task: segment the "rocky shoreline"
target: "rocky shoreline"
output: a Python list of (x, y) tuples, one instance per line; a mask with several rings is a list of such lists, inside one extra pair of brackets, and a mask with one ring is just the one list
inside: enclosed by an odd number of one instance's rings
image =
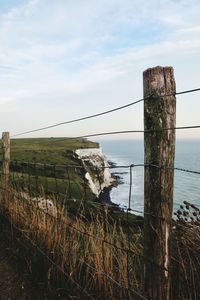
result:
[[(117, 164), (113, 161), (107, 160), (106, 156), (103, 153), (101, 148), (86, 148), (84, 149), (76, 149), (75, 154), (82, 163), (85, 168), (86, 172), (85, 177), (92, 192), (95, 195), (98, 202), (108, 204), (106, 205), (114, 206), (118, 207), (119, 205), (113, 202), (111, 198), (111, 191), (113, 187), (117, 188), (117, 185), (124, 184), (123, 175), (128, 173), (124, 172), (119, 172), (117, 168)], [(98, 176), (96, 174), (96, 170), (100, 170)]]
[[(111, 193), (112, 188), (115, 187), (115, 189), (118, 185), (123, 184), (124, 184), (123, 177), (120, 175), (127, 174), (127, 172), (112, 172), (111, 175), (113, 179), (113, 181), (112, 185), (108, 187), (104, 187), (104, 188), (101, 192), (98, 198), (99, 201), (106, 204), (114, 206), (119, 208), (119, 205), (113, 202), (112, 202), (110, 193)], [(115, 166), (117, 166), (118, 165), (114, 162), (109, 160), (108, 163), (109, 167), (113, 168), (113, 170)]]

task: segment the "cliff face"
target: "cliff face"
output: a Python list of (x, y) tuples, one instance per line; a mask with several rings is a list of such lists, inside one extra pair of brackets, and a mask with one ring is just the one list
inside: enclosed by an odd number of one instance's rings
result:
[(100, 148), (89, 148), (87, 149), (77, 149), (75, 152), (85, 167), (86, 171), (85, 177), (92, 192), (98, 197), (105, 187), (109, 187), (113, 185), (114, 180), (111, 176), (106, 156), (102, 153), (102, 149)]

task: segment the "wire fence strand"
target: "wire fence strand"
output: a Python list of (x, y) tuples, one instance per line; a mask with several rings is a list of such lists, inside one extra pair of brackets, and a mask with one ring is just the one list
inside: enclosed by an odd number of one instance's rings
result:
[[(122, 290), (133, 294), (141, 299), (148, 300), (133, 284), (130, 279), (133, 275), (133, 262), (135, 258), (141, 261), (147, 260), (155, 267), (171, 273), (165, 266), (156, 264), (154, 260), (146, 257), (135, 247), (130, 226), (136, 226), (140, 235), (143, 224), (143, 216), (147, 215), (152, 217), (152, 219), (167, 222), (173, 226), (175, 234), (181, 230), (194, 238), (193, 243), (198, 242), (200, 223), (200, 210), (197, 206), (185, 201), (175, 213), (177, 219), (166, 220), (165, 217), (148, 212), (132, 208), (131, 202), (134, 198), (133, 187), (133, 169), (138, 167), (147, 168), (157, 168), (161, 173), (166, 170), (177, 171), (191, 174), (200, 175), (200, 171), (188, 169), (176, 166), (172, 168), (164, 165), (159, 165), (155, 162), (123, 165), (116, 165), (96, 167), (90, 167), (90, 172), (96, 180), (98, 195), (95, 199), (91, 197), (88, 187), (88, 181), (86, 174), (89, 170), (84, 163), (80, 164), (55, 165), (30, 162), (10, 161), (10, 190), (0, 187), (1, 193), (8, 192), (10, 203), (7, 203), (7, 209), (10, 214), (12, 223), (43, 256), (62, 273), (71, 280), (84, 295), (90, 299), (95, 299), (82, 284), (75, 280), (72, 275), (65, 272), (65, 264), (59, 264), (51, 258), (45, 250), (38, 246), (36, 241), (43, 227), (43, 242), (47, 243), (51, 237), (48, 236), (49, 224), (53, 225), (56, 243), (54, 249), (62, 249), (64, 256), (68, 257), (69, 264), (73, 264), (74, 239), (76, 238), (76, 245), (84, 248), (87, 241), (87, 253), (81, 256), (82, 249), (78, 249), (77, 261), (81, 271), (91, 270), (87, 275), (90, 281), (96, 279), (101, 286), (101, 275), (106, 282), (107, 279)], [(127, 169), (129, 173), (129, 190), (127, 196), (127, 206), (123, 209), (113, 203), (99, 203), (100, 196), (104, 192), (104, 188), (100, 173), (106, 169), (111, 171), (120, 168)], [(106, 111), (32, 130), (13, 135), (12, 138), (68, 124), (82, 121), (108, 114), (124, 109), (144, 101), (152, 100), (153, 95)], [(127, 130), (95, 133), (74, 137), (70, 139), (82, 139), (100, 136), (137, 133), (152, 134), (156, 132), (195, 129), (199, 129), (200, 125), (194, 125), (148, 130)], [(105, 261), (108, 254), (108, 248), (111, 248), (112, 261), (116, 264), (114, 270), (106, 271)], [(122, 229), (121, 220), (111, 219), (118, 213), (126, 214), (125, 223), (125, 233)], [(200, 91), (200, 88), (170, 94), (160, 95), (159, 97), (175, 96)], [(103, 252), (89, 253), (89, 242), (92, 244), (96, 243)], [(89, 261), (88, 255), (94, 258), (97, 253), (102, 264), (99, 268), (95, 264), (95, 260)], [(95, 232), (90, 226), (95, 223), (102, 224), (99, 232)], [(131, 216), (136, 213), (141, 215), (142, 219), (132, 221)], [(118, 242), (119, 234), (116, 230), (120, 229), (125, 240)], [(30, 229), (35, 221), (36, 233), (31, 233)], [(122, 260), (124, 275), (120, 268), (120, 256), (126, 259)], [(181, 253), (176, 263), (182, 264), (183, 257)], [(68, 249), (60, 243), (63, 236), (63, 241), (67, 241)], [(52, 139), (52, 142), (68, 140), (67, 138)], [(14, 223), (23, 222), (24, 227), (20, 228)], [(72, 213), (67, 220), (69, 206)], [(115, 234), (110, 234), (110, 224)], [(191, 250), (191, 246), (187, 244), (187, 251)], [(15, 211), (10, 205), (16, 204)]]
[[(33, 133), (37, 132), (42, 131), (60, 126), (87, 120), (89, 119), (98, 117), (115, 112), (129, 107), (145, 101), (150, 99), (152, 95), (149, 96), (145, 98), (142, 98), (140, 99), (124, 105), (108, 110), (91, 115), (62, 122), (61, 122), (47, 126), (19, 133), (12, 135), (11, 138), (21, 136), (26, 134)], [(195, 92), (200, 91), (200, 88), (195, 88), (197, 89), (192, 89), (165, 95), (160, 95), (160, 97), (166, 97), (179, 95), (191, 93)]]

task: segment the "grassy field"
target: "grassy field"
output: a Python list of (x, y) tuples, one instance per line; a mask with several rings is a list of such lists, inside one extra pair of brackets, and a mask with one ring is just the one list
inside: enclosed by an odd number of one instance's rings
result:
[(15, 189), (24, 191), (34, 197), (36, 196), (55, 197), (62, 201), (66, 201), (70, 206), (71, 200), (82, 201), (95, 200), (95, 197), (92, 193), (85, 178), (86, 171), (82, 163), (78, 158), (75, 152), (76, 149), (85, 148), (98, 148), (100, 144), (83, 139), (57, 138), (32, 138), (30, 139), (17, 139), (11, 140), (11, 152), (10, 175), (11, 184), (15, 187)]
[(82, 148), (98, 148), (100, 144), (83, 139), (58, 138), (32, 138), (30, 139), (15, 139), (11, 140), (11, 160), (25, 161), (38, 163), (53, 164), (74, 164), (73, 153), (74, 150)]
[[(59, 203), (65, 203), (69, 211), (76, 215), (76, 212), (81, 205), (84, 204), (86, 210), (92, 210), (92, 213), (99, 213), (101, 204), (96, 197), (91, 191), (85, 178), (86, 171), (82, 163), (75, 154), (74, 151), (81, 148), (99, 148), (99, 144), (85, 139), (55, 138), (32, 138), (30, 139), (17, 139), (11, 140), (11, 153), (10, 176), (10, 181), (12, 185), (17, 190), (25, 192), (33, 198), (36, 196), (42, 196), (59, 200)], [(116, 219), (123, 223), (127, 224), (127, 215), (117, 210), (110, 209), (110, 216), (112, 219)], [(93, 169), (94, 167), (88, 163), (86, 167), (90, 169), (90, 174), (93, 176), (97, 175)], [(135, 220), (137, 218), (131, 214), (129, 214), (129, 221)]]

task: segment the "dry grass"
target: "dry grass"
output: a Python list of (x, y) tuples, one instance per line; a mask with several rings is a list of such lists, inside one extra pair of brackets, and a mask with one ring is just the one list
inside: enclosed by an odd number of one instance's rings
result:
[[(142, 271), (141, 257), (142, 252), (141, 239), (141, 232), (125, 231), (120, 225), (112, 224), (108, 220), (107, 212), (106, 208), (100, 215), (91, 215), (90, 220), (85, 220), (84, 215), (84, 206), (79, 207), (79, 217), (71, 219), (65, 207), (61, 207), (55, 199), (53, 201), (57, 209), (56, 215), (52, 216), (46, 213), (38, 207), (37, 202), (22, 196), (22, 194), (10, 189), (9, 192), (9, 200), (5, 203), (4, 207), (12, 223), (16, 226), (35, 244), (59, 267), (57, 268), (49, 262), (48, 273), (48, 278), (50, 282), (60, 281), (62, 276), (60, 270), (62, 269), (65, 274), (65, 283), (67, 286), (76, 287), (78, 296), (80, 296), (80, 290), (74, 282), (78, 283), (83, 288), (96, 299), (138, 299), (133, 290), (140, 291), (142, 279), (141, 277)], [(84, 292), (82, 291), (82, 296), (84, 299)], [(86, 294), (85, 299), (88, 299)]]
[(186, 201), (185, 200), (175, 214), (177, 219), (175, 223), (175, 226), (172, 237), (172, 271), (173, 276), (172, 287), (174, 299), (195, 300), (199, 300), (200, 290), (200, 209), (193, 204)]
[[(74, 299), (89, 299), (86, 290), (95, 299), (142, 299), (136, 295), (134, 291), (141, 292), (143, 279), (142, 240), (142, 232), (130, 229), (110, 221), (106, 208), (98, 214), (91, 214), (88, 220), (84, 211), (84, 205), (80, 206), (76, 217), (70, 216), (65, 207), (60, 205), (56, 199), (52, 200), (56, 208), (56, 214), (53, 216), (46, 213), (38, 207), (37, 202), (20, 193), (15, 190), (9, 189), (9, 200), (4, 204), (4, 208), (12, 223), (19, 228), (21, 232), (47, 256), (51, 261), (45, 270), (49, 282), (57, 282), (57, 286), (68, 288), (69, 293), (75, 297)], [(171, 299), (198, 300), (200, 292), (200, 226), (199, 222), (185, 222), (181, 219), (174, 222), (174, 228), (172, 232), (171, 247), (171, 273), (172, 277), (171, 290)], [(81, 290), (81, 286), (85, 291)]]
[(176, 225), (176, 229), (173, 234), (172, 245), (172, 283), (173, 299), (194, 300), (198, 300), (200, 293), (200, 223), (193, 224), (180, 222), (178, 221)]

